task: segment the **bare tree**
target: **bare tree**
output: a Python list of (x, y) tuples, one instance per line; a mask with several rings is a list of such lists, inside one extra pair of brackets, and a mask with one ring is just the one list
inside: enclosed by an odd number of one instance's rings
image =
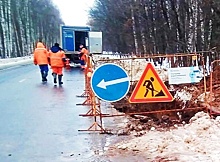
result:
[(210, 48), (219, 44), (219, 36), (220, 30), (219, 26), (220, 18), (220, 2), (217, 0), (128, 0), (96, 0), (95, 5), (90, 12), (91, 21), (90, 25), (95, 28), (103, 31), (104, 37), (106, 39), (110, 39), (104, 41), (107, 45), (110, 50), (118, 49), (124, 50), (122, 52), (151, 53), (167, 53), (188, 52), (192, 52), (204, 50), (209, 50)]
[(33, 52), (34, 44), (41, 39), (43, 41), (48, 45), (50, 45), (55, 42), (59, 40), (59, 32), (60, 24), (63, 24), (62, 20), (60, 16), (59, 11), (53, 4), (51, 0), (38, 1), (34, 0), (24, 0), (20, 1), (14, 0), (0, 0), (0, 21), (1, 19), (0, 28), (0, 56), (4, 58), (5, 56), (14, 57), (24, 56)]

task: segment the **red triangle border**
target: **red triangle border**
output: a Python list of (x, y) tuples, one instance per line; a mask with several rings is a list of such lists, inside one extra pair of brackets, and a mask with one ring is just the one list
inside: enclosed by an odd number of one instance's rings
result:
[[(163, 82), (160, 78), (156, 71), (151, 63), (148, 63), (140, 79), (134, 89), (129, 99), (129, 102), (132, 103), (140, 103), (161, 102), (169, 102), (173, 101), (173, 96), (172, 96)], [(151, 69), (155, 77), (158, 81), (166, 95), (164, 98), (153, 98), (139, 99), (135, 99), (135, 97), (138, 91), (140, 86), (144, 79), (147, 73), (149, 69)]]

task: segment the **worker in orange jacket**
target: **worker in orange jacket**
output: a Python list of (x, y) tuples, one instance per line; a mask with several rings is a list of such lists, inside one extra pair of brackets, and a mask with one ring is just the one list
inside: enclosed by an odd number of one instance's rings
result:
[(63, 72), (63, 68), (65, 64), (66, 58), (64, 51), (60, 48), (58, 43), (55, 43), (54, 46), (51, 47), (49, 54), (49, 59), (50, 65), (52, 69), (52, 74), (54, 81), (54, 85), (58, 84), (57, 83), (57, 75), (58, 77), (58, 81), (59, 85), (62, 85), (63, 84), (62, 80)]
[(40, 70), (42, 79), (42, 82), (47, 82), (47, 77), (49, 69), (48, 68), (48, 63), (49, 65), (48, 58), (48, 52), (43, 43), (42, 42), (39, 42), (38, 41), (37, 46), (34, 51), (34, 60), (33, 60), (35, 65), (39, 65)]
[(87, 57), (88, 53), (88, 51), (82, 44), (80, 45), (79, 58), (81, 60), (80, 64), (81, 62), (81, 69), (84, 70), (86, 66)]

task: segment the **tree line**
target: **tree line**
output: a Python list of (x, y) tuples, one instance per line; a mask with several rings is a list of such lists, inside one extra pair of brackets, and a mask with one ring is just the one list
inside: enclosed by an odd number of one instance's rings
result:
[(16, 57), (25, 56), (31, 54), (36, 46), (36, 41), (43, 41), (48, 46), (55, 42), (59, 40), (59, 26), (63, 23), (60, 14), (59, 10), (54, 5), (51, 0), (0, 0), (0, 21), (1, 19), (0, 28), (0, 58), (11, 57)]
[(99, 30), (103, 31), (103, 38), (104, 50), (108, 50), (122, 52), (126, 53), (130, 52), (137, 53), (154, 54), (158, 53), (162, 54), (179, 53), (185, 53), (208, 50), (214, 47), (218, 47), (220, 43), (220, 0), (95, 0), (95, 5), (90, 11), (90, 20), (89, 24), (93, 27), (94, 30)]

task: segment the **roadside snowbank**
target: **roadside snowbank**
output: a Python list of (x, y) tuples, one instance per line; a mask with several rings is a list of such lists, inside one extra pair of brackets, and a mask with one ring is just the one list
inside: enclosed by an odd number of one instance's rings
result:
[(9, 58), (4, 59), (0, 59), (0, 70), (8, 68), (15, 66), (17, 66), (31, 64), (33, 63), (33, 57), (31, 56), (27, 56), (25, 57)]
[(136, 152), (143, 153), (141, 154), (150, 160), (161, 159), (169, 161), (176, 161), (187, 162), (191, 161), (214, 162), (219, 162), (220, 146), (219, 138), (220, 134), (220, 116), (215, 119), (211, 119), (208, 114), (202, 112), (198, 112), (192, 119), (191, 117), (190, 123), (183, 126), (177, 126), (169, 131), (162, 131), (154, 130), (148, 131), (145, 135), (124, 141), (112, 146), (111, 151), (117, 151), (122, 152), (126, 154), (126, 152)]

